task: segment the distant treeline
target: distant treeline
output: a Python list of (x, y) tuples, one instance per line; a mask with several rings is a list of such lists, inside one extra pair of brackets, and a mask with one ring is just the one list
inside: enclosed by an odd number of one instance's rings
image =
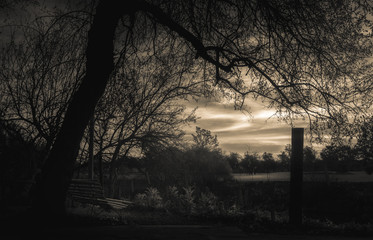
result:
[[(126, 179), (131, 172), (135, 171), (146, 178), (147, 185), (154, 186), (164, 186), (173, 185), (181, 187), (186, 186), (201, 186), (206, 187), (213, 186), (218, 182), (222, 182), (232, 179), (232, 173), (251, 173), (249, 174), (289, 171), (290, 165), (291, 146), (287, 144), (281, 153), (275, 156), (271, 153), (246, 153), (242, 156), (237, 153), (226, 154), (220, 149), (216, 135), (212, 135), (210, 131), (196, 127), (196, 132), (193, 136), (193, 143), (175, 146), (165, 146), (147, 147), (139, 157), (121, 156), (117, 162), (104, 161), (101, 165), (95, 164), (95, 179), (103, 179), (110, 188), (107, 192), (108, 196), (115, 195), (122, 179)], [(7, 124), (2, 124), (0, 134), (0, 158), (2, 162), (1, 175), (1, 199), (13, 202), (29, 199), (46, 155), (45, 148), (41, 145), (37, 145), (22, 135), (15, 125)], [(352, 171), (365, 171), (369, 174), (373, 172), (373, 167), (368, 138), (364, 141), (359, 140), (355, 146), (343, 145), (328, 145), (318, 153), (313, 148), (308, 146), (304, 147), (304, 171), (333, 171), (341, 173)], [(77, 161), (78, 177), (87, 177), (84, 173), (87, 168), (87, 161)], [(112, 172), (117, 173), (112, 176)]]
[[(308, 146), (304, 147), (303, 154), (303, 170), (307, 172), (318, 171), (334, 171), (340, 173), (345, 173), (349, 171), (365, 171), (369, 174), (372, 174), (373, 170), (373, 165), (371, 160), (361, 150), (361, 146), (357, 144), (353, 147), (346, 145), (341, 145), (337, 146), (329, 145), (323, 148), (319, 153), (313, 148)], [(271, 153), (264, 152), (261, 156), (257, 153), (246, 153), (242, 156), (236, 153), (232, 153), (226, 157), (234, 173), (265, 173), (274, 172), (289, 171), (290, 169), (291, 145), (286, 145), (285, 149), (279, 154), (275, 156)]]

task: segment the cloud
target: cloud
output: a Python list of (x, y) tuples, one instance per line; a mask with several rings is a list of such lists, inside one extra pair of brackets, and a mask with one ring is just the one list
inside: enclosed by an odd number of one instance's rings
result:
[(225, 104), (216, 102), (210, 102), (206, 99), (202, 99), (196, 103), (192, 101), (186, 103), (187, 110), (198, 106), (196, 114), (199, 118), (195, 124), (190, 126), (186, 129), (187, 134), (192, 134), (195, 130), (195, 126), (210, 130), (214, 134), (218, 135), (218, 140), (222, 149), (227, 152), (236, 152), (243, 154), (248, 151), (261, 153), (266, 152), (278, 153), (284, 149), (285, 145), (290, 143), (291, 131), (291, 127), (283, 122), (279, 122), (274, 115), (275, 111), (272, 109), (268, 109), (262, 104), (253, 101), (248, 103), (248, 109), (250, 113), (235, 110), (232, 103)]
[[(221, 103), (202, 98), (198, 102), (192, 101), (188, 101), (184, 104), (187, 110), (190, 111), (197, 107), (196, 115), (200, 118), (195, 123), (185, 127), (186, 137), (187, 141), (192, 140), (191, 134), (195, 133), (196, 126), (209, 130), (218, 136), (219, 144), (223, 151), (228, 152), (236, 152), (242, 155), (246, 152), (255, 152), (259, 153), (268, 152), (272, 153), (276, 155), (283, 151), (286, 145), (291, 143), (291, 126), (279, 120), (274, 114), (276, 113), (274, 109), (269, 109), (262, 103), (252, 100), (247, 102), (248, 107), (246, 111), (234, 110), (234, 103)], [(296, 127), (303, 127), (307, 128), (307, 123), (299, 119), (296, 123)], [(311, 144), (319, 152), (323, 147), (323, 145)], [(304, 145), (311, 145), (306, 134)]]

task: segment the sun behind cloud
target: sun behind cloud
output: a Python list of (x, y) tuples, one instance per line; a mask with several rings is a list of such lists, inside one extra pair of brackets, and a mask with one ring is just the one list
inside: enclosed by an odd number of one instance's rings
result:
[(276, 111), (272, 109), (267, 109), (261, 104), (254, 102), (249, 102), (249, 113), (244, 111), (234, 110), (233, 104), (222, 103), (211, 101), (203, 101), (195, 103), (189, 101), (186, 107), (191, 109), (197, 106), (196, 114), (199, 118), (196, 123), (186, 128), (187, 135), (193, 133), (196, 126), (209, 130), (218, 136), (218, 140), (222, 149), (227, 152), (236, 152), (243, 154), (246, 152), (259, 152), (257, 153), (267, 152), (278, 153), (284, 149), (285, 145), (290, 143), (290, 139), (291, 129), (289, 125), (279, 121), (275, 115)]

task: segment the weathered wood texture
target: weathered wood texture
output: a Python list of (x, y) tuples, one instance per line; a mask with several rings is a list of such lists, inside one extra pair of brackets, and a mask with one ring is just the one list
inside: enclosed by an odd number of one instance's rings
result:
[(102, 187), (98, 181), (85, 179), (73, 179), (69, 185), (67, 197), (73, 201), (77, 201), (77, 202), (90, 204), (99, 206), (105, 209), (121, 209), (125, 208), (133, 202), (125, 200), (120, 199), (106, 198), (103, 191)]

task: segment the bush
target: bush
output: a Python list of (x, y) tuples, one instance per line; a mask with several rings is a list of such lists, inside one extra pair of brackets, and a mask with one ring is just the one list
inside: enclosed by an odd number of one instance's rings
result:
[(228, 161), (223, 156), (221, 152), (216, 150), (212, 151), (207, 149), (191, 149), (186, 152), (186, 164), (187, 174), (189, 182), (188, 183), (189, 185), (194, 184), (198, 186), (211, 186), (219, 182), (226, 181), (232, 179), (232, 171)]
[(158, 190), (159, 189), (157, 189), (153, 187), (150, 187), (146, 189), (145, 193), (140, 193), (136, 195), (134, 201), (135, 205), (142, 207), (148, 208), (155, 209), (161, 208), (163, 206), (162, 202), (162, 198)]
[(164, 197), (165, 201), (164, 205), (167, 210), (175, 212), (179, 210), (181, 207), (180, 194), (176, 186), (169, 186), (167, 189), (165, 199)]
[(149, 173), (152, 184), (159, 187), (172, 184), (178, 186), (188, 186), (192, 185), (197, 186), (210, 186), (214, 185), (218, 182), (221, 182), (232, 179), (231, 168), (225, 156), (218, 150), (211, 150), (203, 148), (192, 148), (187, 150), (170, 149), (159, 152), (155, 152), (149, 153), (147, 157), (141, 160), (144, 162), (144, 167)]
[(190, 186), (183, 188), (184, 192), (185, 193), (180, 195), (182, 209), (181, 210), (185, 213), (189, 215), (191, 215), (195, 213), (196, 204), (195, 201), (194, 188)]
[(194, 192), (194, 188), (190, 186), (182, 188), (184, 193), (181, 193), (175, 186), (171, 186), (167, 188), (167, 192), (165, 198), (166, 199), (164, 205), (167, 210), (172, 212), (179, 213), (186, 215), (192, 215), (195, 213), (196, 205)]
[(200, 197), (198, 201), (197, 208), (197, 212), (202, 215), (205, 216), (218, 215), (220, 212), (218, 200), (217, 196), (210, 192), (205, 192), (207, 193), (201, 193)]
[(234, 205), (226, 210), (225, 209), (223, 201), (220, 201), (216, 195), (209, 191), (196, 194), (195, 188), (191, 186), (184, 187), (180, 190), (175, 186), (169, 186), (162, 197), (156, 188), (149, 188), (143, 193), (137, 194), (134, 201), (135, 205), (147, 209), (163, 209), (170, 212), (187, 216), (215, 217), (229, 214), (230, 215), (238, 213), (240, 210), (238, 206)]

